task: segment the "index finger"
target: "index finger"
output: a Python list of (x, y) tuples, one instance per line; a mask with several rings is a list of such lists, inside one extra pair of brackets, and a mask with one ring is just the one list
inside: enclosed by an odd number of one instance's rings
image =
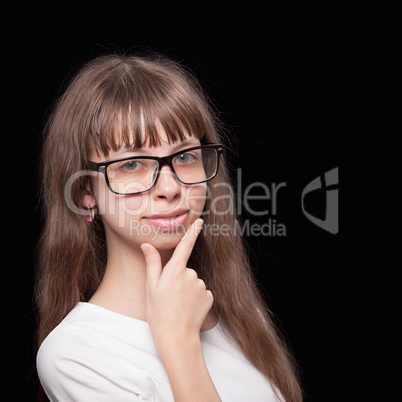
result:
[(176, 263), (180, 263), (186, 265), (190, 256), (198, 236), (201, 231), (203, 223), (203, 219), (197, 218), (188, 229), (183, 237), (177, 246), (174, 252), (170, 261), (175, 261)]

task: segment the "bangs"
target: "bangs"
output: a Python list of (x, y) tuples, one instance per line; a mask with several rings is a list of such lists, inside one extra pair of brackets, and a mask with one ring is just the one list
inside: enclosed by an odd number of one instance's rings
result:
[(124, 147), (130, 148), (153, 147), (161, 144), (161, 128), (166, 135), (169, 144), (183, 140), (189, 136), (193, 136), (202, 141), (209, 141), (213, 140), (215, 130), (209, 109), (199, 91), (189, 81), (175, 65), (163, 66), (158, 63), (135, 59), (116, 62), (109, 71), (103, 71), (102, 79), (97, 81), (97, 86), (93, 92), (91, 98), (92, 107), (89, 126), (88, 149), (95, 149), (107, 156), (111, 150), (116, 151)]

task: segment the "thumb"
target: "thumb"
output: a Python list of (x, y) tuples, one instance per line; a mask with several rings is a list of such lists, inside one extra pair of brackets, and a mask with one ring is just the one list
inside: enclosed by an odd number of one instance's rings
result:
[(152, 245), (147, 243), (143, 243), (140, 247), (144, 255), (146, 263), (147, 275), (147, 281), (152, 287), (156, 286), (162, 271), (162, 264), (160, 255), (157, 249)]

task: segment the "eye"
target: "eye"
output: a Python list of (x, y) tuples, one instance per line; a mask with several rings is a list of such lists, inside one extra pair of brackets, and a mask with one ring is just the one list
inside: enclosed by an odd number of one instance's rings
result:
[(175, 162), (181, 164), (188, 164), (192, 163), (197, 159), (196, 156), (193, 155), (189, 153), (185, 153), (180, 155), (175, 158)]
[(130, 172), (141, 169), (141, 168), (143, 165), (141, 162), (133, 160), (129, 161), (127, 161), (127, 162), (119, 168), (124, 171)]

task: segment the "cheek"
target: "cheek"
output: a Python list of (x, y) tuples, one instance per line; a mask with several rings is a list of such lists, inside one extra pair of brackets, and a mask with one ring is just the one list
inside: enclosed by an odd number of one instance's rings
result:
[(207, 187), (205, 183), (189, 187), (186, 192), (186, 200), (188, 208), (193, 211), (200, 214), (203, 210), (205, 205), (207, 194)]
[(103, 208), (100, 209), (102, 215), (102, 209), (104, 210), (104, 214), (114, 220), (118, 219), (120, 225), (132, 219), (137, 219), (147, 210), (148, 206), (147, 197), (143, 195), (139, 194), (139, 195), (128, 196), (124, 196), (112, 195), (112, 197), (107, 198)]
[(105, 184), (103, 187), (101, 184), (93, 188), (96, 195), (97, 207), (104, 222), (115, 228), (119, 227), (122, 228), (127, 226), (131, 219), (136, 219), (147, 209), (148, 201), (148, 196), (145, 194), (140, 194), (129, 196), (123, 196), (112, 193)]

